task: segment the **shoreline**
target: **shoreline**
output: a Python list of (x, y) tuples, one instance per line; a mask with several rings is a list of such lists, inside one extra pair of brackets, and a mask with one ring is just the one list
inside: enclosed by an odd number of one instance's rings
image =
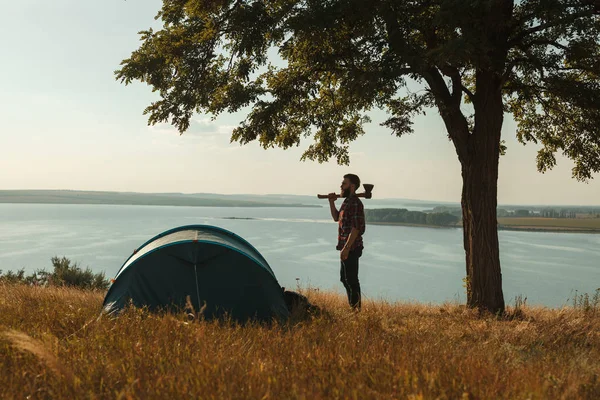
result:
[(514, 231), (535, 232), (563, 233), (577, 233), (596, 234), (600, 234), (600, 229), (585, 228), (569, 227), (554, 227), (532, 226), (513, 226), (499, 225), (498, 230)]
[(98, 205), (113, 206), (137, 206), (184, 207), (229, 208), (323, 208), (323, 206), (306, 204), (269, 204), (271, 203), (257, 204), (176, 204), (144, 203), (126, 202), (88, 202), (84, 201), (78, 202), (72, 202), (30, 201), (21, 201), (17, 202), (3, 201), (0, 198), (0, 205), (66, 205), (87, 205), (94, 206)]
[(315, 208), (323, 208), (307, 197), (285, 198), (275, 195), (235, 195), (204, 193), (187, 194), (181, 193), (151, 193), (129, 192), (99, 191), (61, 190), (0, 190), (0, 204), (38, 204), (87, 205), (116, 205), (147, 206), (230, 207)]
[(367, 226), (368, 225), (393, 226), (400, 226), (413, 227), (424, 228), (445, 229), (449, 229), (462, 228), (462, 226), (443, 226), (423, 224), (406, 223), (398, 222), (374, 222), (366, 221)]
[[(498, 224), (497, 230), (510, 231), (535, 232), (562, 233), (575, 233), (596, 234), (600, 234), (600, 229), (572, 227), (549, 227), (530, 225), (522, 225), (516, 226), (502, 225)], [(422, 224), (416, 224), (396, 222), (371, 222), (367, 221), (367, 225), (392, 226), (399, 226), (436, 229), (462, 229), (462, 225), (448, 226), (441, 226)]]

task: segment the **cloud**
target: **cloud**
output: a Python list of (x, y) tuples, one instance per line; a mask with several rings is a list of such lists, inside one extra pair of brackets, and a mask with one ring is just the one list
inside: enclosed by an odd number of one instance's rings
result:
[(235, 144), (230, 143), (229, 139), (235, 126), (224, 124), (219, 124), (207, 118), (194, 120), (189, 130), (182, 135), (176, 128), (169, 124), (163, 123), (147, 127), (151, 134), (151, 142), (154, 146), (174, 148), (190, 147), (191, 146), (198, 149), (201, 153), (229, 153), (240, 149), (239, 144)]
[(232, 132), (237, 126), (225, 124), (219, 124), (209, 118), (204, 117), (206, 118), (194, 119), (195, 124), (189, 129), (191, 133), (196, 136), (200, 135), (205, 136), (230, 136)]
[(236, 127), (235, 125), (223, 124), (219, 124), (209, 118), (195, 119), (189, 129), (181, 135), (179, 131), (173, 126), (167, 123), (161, 123), (149, 126), (148, 129), (153, 133), (160, 135), (175, 136), (196, 137), (230, 136), (232, 132)]
[(364, 152), (351, 152), (350, 151), (349, 156), (352, 159), (350, 160), (363, 159), (366, 157), (366, 153)]

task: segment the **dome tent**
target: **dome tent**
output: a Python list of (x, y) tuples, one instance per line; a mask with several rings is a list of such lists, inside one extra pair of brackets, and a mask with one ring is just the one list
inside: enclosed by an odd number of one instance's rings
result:
[(130, 256), (119, 270), (105, 297), (103, 307), (106, 312), (113, 313), (120, 311), (130, 302), (139, 307), (146, 306), (151, 310), (184, 308), (188, 295), (196, 311), (205, 306), (203, 316), (208, 319), (222, 316), (226, 313), (239, 322), (251, 319), (266, 320), (273, 318), (286, 319), (289, 315), (282, 289), (268, 263), (258, 251), (244, 239), (229, 231), (218, 227), (205, 225), (192, 225), (175, 228), (160, 234), (146, 242)]

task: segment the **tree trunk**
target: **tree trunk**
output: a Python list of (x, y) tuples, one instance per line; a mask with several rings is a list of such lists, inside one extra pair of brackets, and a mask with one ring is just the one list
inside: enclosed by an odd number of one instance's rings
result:
[(504, 312), (505, 306), (502, 288), (502, 278), (499, 255), (499, 247), (497, 225), (497, 186), (501, 131), (503, 120), (503, 103), (497, 79), (492, 74), (477, 73), (477, 101), (475, 105), (475, 128), (469, 138), (466, 157), (461, 160), (463, 184), (461, 204), (462, 208), (467, 280), (467, 305), (499, 315)]

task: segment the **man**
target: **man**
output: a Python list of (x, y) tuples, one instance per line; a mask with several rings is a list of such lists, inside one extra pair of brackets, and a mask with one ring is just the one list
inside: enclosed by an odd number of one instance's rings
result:
[(345, 199), (338, 212), (335, 203), (337, 196), (335, 193), (329, 193), (329, 198), (331, 214), (335, 222), (339, 222), (338, 235), (338, 241), (336, 249), (340, 251), (341, 267), (340, 273), (342, 282), (346, 290), (350, 306), (355, 310), (360, 310), (361, 306), (361, 297), (360, 286), (358, 276), (359, 262), (363, 249), (363, 243), (362, 236), (365, 231), (365, 225), (364, 208), (362, 203), (356, 195), (356, 191), (360, 186), (360, 180), (358, 176), (353, 174), (348, 174), (343, 177), (341, 188), (341, 197)]

